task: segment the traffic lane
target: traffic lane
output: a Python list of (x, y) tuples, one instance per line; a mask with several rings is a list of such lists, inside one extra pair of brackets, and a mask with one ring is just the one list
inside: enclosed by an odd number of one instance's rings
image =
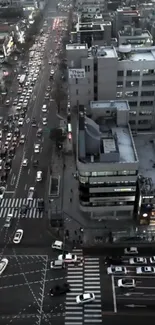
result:
[(3, 315), (14, 314), (14, 315), (18, 313), (28, 305), (32, 302), (32, 296), (27, 286), (21, 286), (23, 285), (16, 287), (14, 284), (12, 287), (8, 286), (9, 287), (1, 288), (0, 291), (0, 314)]
[(117, 276), (113, 277), (114, 279), (113, 294), (114, 292), (114, 299), (116, 307), (115, 307), (117, 311), (127, 308), (134, 308), (134, 312), (137, 308), (145, 308), (152, 309), (152, 305), (154, 305), (155, 299), (155, 277), (150, 277), (152, 276), (146, 277), (142, 276), (138, 276), (134, 275), (136, 276), (131, 277), (132, 278), (134, 278), (136, 283), (136, 287), (134, 288), (119, 288), (118, 285), (118, 279), (125, 278), (129, 278), (129, 276), (125, 277), (121, 276), (119, 277)]
[(15, 189), (18, 178), (20, 176), (21, 170), (21, 165), (23, 158), (24, 153), (23, 148), (24, 147), (20, 146), (16, 149), (16, 153), (12, 161), (12, 164), (10, 172), (8, 177), (7, 184), (7, 191), (14, 191)]
[(111, 277), (105, 274), (105, 271), (103, 266), (101, 262), (100, 265), (100, 277), (101, 291), (101, 295), (102, 309), (105, 311), (114, 312), (113, 296), (113, 292), (112, 283)]
[[(9, 323), (9, 322), (13, 325), (27, 325), (38, 324), (38, 315), (34, 314), (25, 314), (19, 313), (15, 318), (15, 315), (6, 315), (0, 316), (0, 319), (1, 325), (5, 325)], [(64, 317), (60, 314), (52, 314), (50, 311), (49, 313), (43, 314), (41, 317), (41, 321), (40, 325), (45, 325), (55, 323), (58, 325), (64, 325)]]

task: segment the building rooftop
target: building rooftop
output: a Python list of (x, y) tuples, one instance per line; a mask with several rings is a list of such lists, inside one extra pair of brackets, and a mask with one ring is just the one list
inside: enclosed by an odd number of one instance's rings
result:
[(133, 28), (124, 30), (118, 32), (118, 34), (121, 38), (121, 36), (126, 37), (145, 38), (150, 38), (151, 36), (150, 32), (146, 30), (143, 30), (139, 28), (134, 30), (131, 29)]
[(88, 54), (89, 58), (91, 56), (103, 57), (112, 58), (117, 58), (117, 54), (116, 49), (112, 46), (99, 46), (101, 47), (97, 46), (91, 46), (93, 47), (89, 49)]
[[(96, 102), (91, 102), (90, 107), (89, 114), (87, 116), (82, 106), (79, 110), (79, 131), (78, 138), (79, 156), (79, 160), (83, 162), (114, 163), (134, 163), (138, 161), (136, 151), (134, 145), (132, 136), (129, 125), (126, 121), (128, 120), (128, 115), (129, 107), (126, 101), (102, 101), (98, 103)], [(121, 121), (120, 123), (118, 113), (120, 112)], [(125, 112), (124, 121), (122, 116)]]
[(139, 160), (139, 174), (146, 178), (151, 179), (152, 189), (155, 190), (155, 133), (151, 133), (151, 131), (149, 135), (149, 133), (139, 133), (135, 138), (134, 136), (134, 141), (136, 148)]

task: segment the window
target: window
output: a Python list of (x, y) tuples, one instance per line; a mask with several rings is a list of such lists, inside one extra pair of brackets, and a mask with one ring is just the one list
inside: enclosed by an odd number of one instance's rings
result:
[(132, 76), (132, 70), (127, 70), (127, 76)]
[(80, 94), (79, 93), (79, 90), (77, 88), (76, 90), (76, 95)]
[(153, 101), (141, 101), (140, 104), (140, 106), (152, 106), (153, 105)]
[(129, 114), (132, 115), (136, 115), (138, 113), (135, 111), (129, 111)]
[(97, 71), (97, 63), (95, 61), (94, 66), (94, 71)]
[(144, 80), (146, 81), (142, 81), (142, 86), (155, 86), (155, 80)]
[(141, 116), (147, 116), (152, 115), (152, 111), (142, 111), (138, 114)]
[(121, 70), (117, 72), (117, 76), (124, 76), (124, 72), (125, 71)]
[(155, 74), (155, 70), (153, 69), (146, 69), (144, 70), (143, 71), (143, 75), (148, 75)]
[(142, 120), (138, 121), (139, 126), (140, 125), (143, 125), (150, 124), (150, 120)]
[(97, 94), (97, 87), (95, 85), (94, 89), (94, 93)]
[(127, 76), (139, 76), (140, 74), (140, 70), (127, 70)]
[(129, 103), (130, 107), (136, 107), (137, 105), (137, 101), (132, 101), (130, 102), (129, 100)]
[(97, 83), (97, 77), (98, 76), (94, 75), (94, 83)]
[(116, 95), (117, 98), (121, 98), (122, 96), (122, 92), (117, 92)]
[(119, 87), (123, 87), (123, 82), (122, 81), (118, 81), (117, 84), (118, 89)]
[(129, 91), (131, 92), (127, 91), (129, 92), (125, 92), (125, 96), (127, 97), (131, 97), (138, 96), (138, 92), (134, 91)]
[(141, 96), (154, 96), (154, 91), (142, 91), (141, 94)]
[(139, 81), (127, 81), (126, 83), (126, 87), (138, 87), (139, 85)]
[(90, 72), (90, 66), (85, 66), (85, 72)]
[(78, 79), (76, 77), (76, 84), (78, 84)]

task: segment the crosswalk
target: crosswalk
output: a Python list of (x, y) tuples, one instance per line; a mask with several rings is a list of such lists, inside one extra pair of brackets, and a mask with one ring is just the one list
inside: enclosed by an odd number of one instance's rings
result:
[[(72, 254), (77, 254), (79, 262), (75, 267), (75, 264), (69, 264), (67, 270), (67, 280), (70, 285), (71, 291), (66, 295), (65, 312), (65, 325), (81, 325), (94, 324), (92, 325), (98, 324), (102, 322), (101, 294), (100, 283), (100, 269), (99, 258), (87, 257), (83, 258), (82, 249), (74, 249)], [(93, 292), (95, 295), (95, 300), (92, 302), (87, 304), (81, 305), (76, 305), (76, 296), (87, 292)]]
[[(26, 198), (5, 198), (7, 199), (2, 199), (0, 202), (0, 218), (6, 218), (9, 213), (13, 214), (13, 218), (22, 218), (35, 219), (39, 219), (43, 218), (43, 212), (40, 212), (37, 208), (37, 199), (33, 199), (33, 200), (28, 202)], [(22, 206), (25, 206), (23, 205), (28, 205), (28, 209), (25, 215), (21, 215), (20, 212)]]

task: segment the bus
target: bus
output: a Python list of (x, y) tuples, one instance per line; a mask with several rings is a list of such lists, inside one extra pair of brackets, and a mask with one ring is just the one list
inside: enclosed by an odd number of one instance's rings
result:
[(25, 74), (21, 75), (21, 76), (19, 80), (19, 83), (22, 85), (24, 82), (26, 78), (26, 74)]

